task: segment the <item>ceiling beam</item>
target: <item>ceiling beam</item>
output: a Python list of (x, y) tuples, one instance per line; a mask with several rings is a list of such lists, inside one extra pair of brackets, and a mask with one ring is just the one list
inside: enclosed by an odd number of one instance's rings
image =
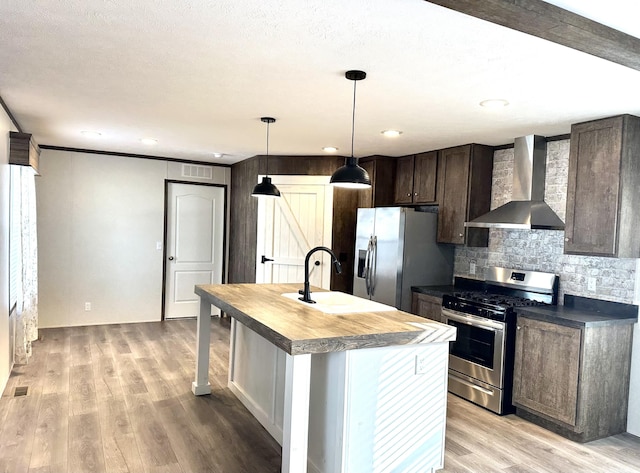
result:
[(430, 2), (459, 12), (522, 32), (629, 67), (640, 71), (640, 39), (609, 27), (564, 9), (540, 0), (425, 0)]

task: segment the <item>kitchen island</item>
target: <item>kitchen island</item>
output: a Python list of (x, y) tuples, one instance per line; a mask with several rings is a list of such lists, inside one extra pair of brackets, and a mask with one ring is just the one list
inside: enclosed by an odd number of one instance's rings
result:
[(347, 308), (342, 313), (326, 313), (313, 306), (282, 295), (296, 293), (301, 286), (296, 284), (230, 284), (196, 286), (195, 291), (201, 299), (198, 321), (196, 375), (192, 388), (195, 395), (209, 394), (211, 390), (208, 380), (211, 304), (232, 317), (232, 326), (229, 374), (229, 387), (282, 445), (282, 473), (304, 473), (308, 469), (320, 473), (351, 472), (432, 471), (443, 467), (448, 357), (448, 342), (455, 339), (454, 328), (390, 308), (377, 308), (367, 312), (370, 301), (361, 300), (363, 312)]

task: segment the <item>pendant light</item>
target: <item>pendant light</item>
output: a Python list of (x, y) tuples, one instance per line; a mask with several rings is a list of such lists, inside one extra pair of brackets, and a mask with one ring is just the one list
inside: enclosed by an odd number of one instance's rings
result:
[(269, 143), (269, 125), (277, 120), (271, 117), (261, 117), (261, 121), (267, 124), (266, 153), (266, 175), (262, 179), (262, 181), (255, 186), (251, 195), (255, 197), (263, 196), (264, 197), (280, 197), (280, 192), (274, 184), (272, 184), (271, 180), (268, 176)]
[(334, 186), (347, 188), (362, 189), (371, 187), (371, 182), (367, 171), (358, 165), (358, 160), (354, 156), (354, 140), (355, 118), (356, 92), (356, 87), (357, 81), (366, 79), (366, 72), (357, 70), (350, 70), (345, 73), (345, 78), (352, 81), (354, 85), (352, 119), (351, 148), (351, 156), (345, 160), (345, 165), (336, 170), (331, 177), (330, 182)]

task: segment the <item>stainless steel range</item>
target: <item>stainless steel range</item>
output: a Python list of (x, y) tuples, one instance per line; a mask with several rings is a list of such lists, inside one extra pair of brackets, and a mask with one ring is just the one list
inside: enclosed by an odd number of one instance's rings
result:
[(443, 296), (442, 322), (457, 327), (457, 340), (450, 343), (449, 391), (499, 414), (513, 413), (512, 397), (513, 369), (515, 350), (516, 309), (523, 306), (557, 304), (558, 278), (555, 274), (493, 267), (488, 269), (485, 284), (471, 286), (470, 290)]

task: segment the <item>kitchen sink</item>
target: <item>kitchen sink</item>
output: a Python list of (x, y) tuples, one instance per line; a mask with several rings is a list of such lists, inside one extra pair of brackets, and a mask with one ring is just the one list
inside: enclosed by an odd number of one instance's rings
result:
[(329, 314), (341, 314), (363, 312), (372, 312), (395, 311), (395, 307), (368, 300), (342, 292), (336, 291), (328, 292), (311, 292), (311, 299), (317, 303), (307, 303), (300, 300), (301, 294), (297, 293), (285, 293), (281, 295), (293, 300), (310, 308)]

